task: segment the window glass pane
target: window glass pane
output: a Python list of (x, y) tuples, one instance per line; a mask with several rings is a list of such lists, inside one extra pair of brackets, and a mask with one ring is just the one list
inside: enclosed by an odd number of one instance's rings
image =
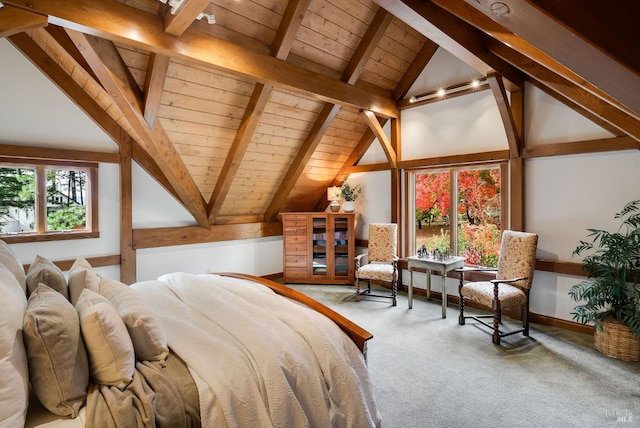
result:
[(416, 221), (415, 238), (416, 247), (414, 252), (424, 244), (429, 251), (449, 252), (450, 242), (450, 211), (451, 207), (450, 186), (450, 171), (440, 171), (438, 172), (419, 173), (415, 175), (415, 217)]
[(0, 166), (0, 228), (2, 233), (15, 233), (29, 231), (33, 231), (35, 226), (35, 169), (31, 168), (20, 168)]
[(82, 230), (87, 228), (86, 223), (87, 214), (86, 210), (87, 184), (87, 173), (83, 170), (59, 169), (52, 170), (47, 170), (46, 191), (47, 189), (47, 221), (46, 230), (54, 231), (78, 229)]
[(458, 255), (465, 256), (467, 264), (496, 267), (498, 259), (500, 242), (501, 208), (501, 186), (500, 167), (495, 168), (459, 170), (457, 174), (457, 181), (458, 195), (457, 200), (458, 226), (457, 237)]

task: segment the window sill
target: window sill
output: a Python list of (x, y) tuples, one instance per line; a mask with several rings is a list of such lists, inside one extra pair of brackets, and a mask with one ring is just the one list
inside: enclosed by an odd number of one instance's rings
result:
[(100, 236), (98, 231), (70, 231), (66, 232), (49, 232), (42, 234), (25, 232), (17, 234), (0, 234), (0, 239), (1, 239), (8, 244), (21, 243), (35, 242), (58, 241), (78, 239), (97, 238)]

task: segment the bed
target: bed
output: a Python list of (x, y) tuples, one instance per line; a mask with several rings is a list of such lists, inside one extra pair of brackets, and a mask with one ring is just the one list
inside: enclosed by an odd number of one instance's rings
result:
[(244, 274), (230, 273), (196, 275), (177, 272), (127, 286), (96, 274), (84, 259), (78, 258), (66, 278), (49, 260), (36, 257), (26, 275), (6, 244), (0, 243), (0, 330), (0, 427), (26, 426), (31, 427), (133, 426), (274, 427), (361, 427), (382, 425), (366, 365), (366, 344), (372, 335), (352, 322), (305, 295), (273, 281)]

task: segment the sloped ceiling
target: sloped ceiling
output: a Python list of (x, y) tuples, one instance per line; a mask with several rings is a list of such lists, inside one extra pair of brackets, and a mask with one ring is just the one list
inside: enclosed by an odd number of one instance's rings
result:
[[(506, 91), (520, 91), (527, 80), (551, 93), (620, 138), (629, 147), (640, 148), (640, 56), (633, 40), (639, 40), (640, 7), (628, 4), (604, 11), (596, 0), (557, 2), (549, 0), (517, 0), (498, 2), (479, 0), (214, 0), (183, 0), (166, 4), (156, 0), (53, 0), (3, 1), (0, 10), (0, 36), (5, 37), (86, 112), (117, 144), (131, 148), (134, 159), (183, 204), (200, 226), (275, 221), (280, 211), (308, 211), (324, 208), (326, 187), (339, 183), (357, 163), (387, 120), (397, 118), (401, 109), (409, 107), (406, 93), (440, 46), (487, 77), (502, 112), (512, 156), (522, 156), (522, 145), (512, 120)], [(393, 145), (385, 145), (389, 168), (398, 167)]]

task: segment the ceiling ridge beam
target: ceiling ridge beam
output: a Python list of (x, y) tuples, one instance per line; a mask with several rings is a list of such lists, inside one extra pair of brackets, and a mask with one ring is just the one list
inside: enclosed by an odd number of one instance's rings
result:
[(66, 28), (120, 42), (149, 51), (210, 66), (253, 81), (303, 94), (312, 98), (358, 109), (368, 109), (383, 117), (398, 117), (399, 112), (393, 100), (278, 59), (189, 28), (178, 38), (164, 33), (161, 17), (141, 11), (125, 4), (110, 0), (3, 0), (8, 4), (50, 16), (48, 21)]
[(199, 225), (206, 228), (210, 227), (206, 214), (205, 203), (201, 193), (169, 138), (158, 121), (155, 131), (151, 130), (143, 116), (141, 108), (142, 102), (139, 88), (131, 82), (132, 78), (129, 71), (112, 42), (89, 35), (67, 30), (69, 35), (92, 68), (115, 103), (125, 116), (140, 139), (141, 145), (156, 161), (174, 187), (183, 205), (191, 214)]

